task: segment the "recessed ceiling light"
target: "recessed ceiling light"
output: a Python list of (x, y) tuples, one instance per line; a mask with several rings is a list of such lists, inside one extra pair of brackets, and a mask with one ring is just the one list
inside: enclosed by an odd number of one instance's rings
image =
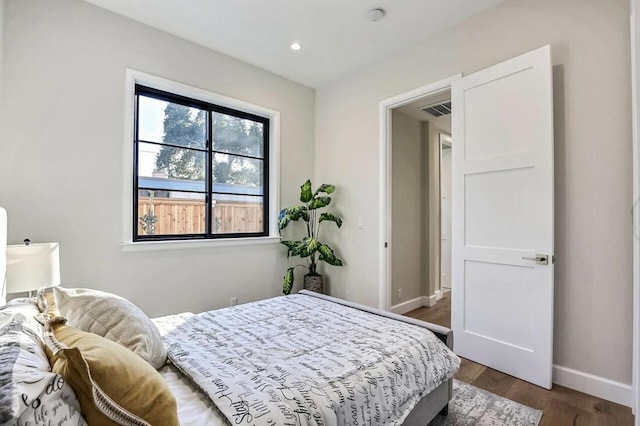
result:
[(295, 51), (297, 51), (301, 50), (302, 46), (299, 42), (293, 42), (290, 46), (291, 49)]

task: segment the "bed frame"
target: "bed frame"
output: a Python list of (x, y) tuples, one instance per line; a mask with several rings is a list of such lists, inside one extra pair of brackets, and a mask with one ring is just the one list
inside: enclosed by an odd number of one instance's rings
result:
[[(448, 412), (448, 404), (452, 396), (452, 388), (453, 380), (448, 380), (433, 391), (421, 399), (416, 406), (405, 420), (402, 426), (425, 426), (434, 418), (439, 414), (447, 416)], [(305, 290), (302, 290), (298, 293), (319, 298), (381, 316), (418, 326), (430, 330), (453, 351), (453, 333), (451, 329), (445, 327), (400, 315), (333, 297)]]

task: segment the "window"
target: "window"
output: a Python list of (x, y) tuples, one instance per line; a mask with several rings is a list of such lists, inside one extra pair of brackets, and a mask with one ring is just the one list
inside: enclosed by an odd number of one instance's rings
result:
[(133, 241), (233, 238), (268, 236), (270, 227), (269, 168), (269, 151), (270, 119), (240, 110), (136, 84), (135, 91), (133, 172)]

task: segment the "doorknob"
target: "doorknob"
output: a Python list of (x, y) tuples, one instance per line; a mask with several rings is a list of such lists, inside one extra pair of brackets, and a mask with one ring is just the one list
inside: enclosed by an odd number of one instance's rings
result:
[(538, 264), (543, 265), (547, 265), (548, 263), (548, 255), (544, 254), (536, 254), (536, 256), (534, 257), (522, 257), (523, 260), (535, 261)]

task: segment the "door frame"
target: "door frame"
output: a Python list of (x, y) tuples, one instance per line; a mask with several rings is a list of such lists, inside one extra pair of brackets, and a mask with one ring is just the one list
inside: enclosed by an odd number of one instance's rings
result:
[[(439, 255), (438, 259), (439, 265), (438, 271), (439, 275), (438, 280), (438, 290), (440, 294), (436, 293), (437, 299), (442, 298), (442, 238), (442, 220), (443, 216), (442, 211), (442, 169), (443, 159), (442, 157), (443, 149), (446, 145), (450, 149), (452, 149), (452, 135), (443, 132), (439, 132), (439, 160), (438, 183), (438, 189), (439, 193), (438, 204), (439, 215), (438, 219), (439, 237), (438, 245), (439, 249)], [(449, 281), (450, 287), (448, 287), (451, 291), (451, 271), (451, 267), (448, 272), (449, 274)], [(452, 203), (449, 213), (451, 222), (453, 217), (452, 212), (453, 207)], [(452, 191), (450, 190), (448, 195), (450, 201)], [(448, 236), (449, 240), (451, 240), (451, 232)], [(452, 257), (452, 250), (450, 250), (450, 257)], [(451, 160), (450, 169), (452, 164)]]
[(640, 17), (640, 0), (630, 0), (630, 34), (631, 80), (632, 88), (631, 92), (632, 104), (632, 153), (633, 187), (632, 212), (633, 276), (633, 327), (632, 360), (632, 398), (631, 407), (634, 414), (636, 426), (640, 426), (640, 318), (640, 139)]
[(386, 311), (390, 310), (392, 298), (391, 291), (391, 267), (392, 249), (390, 245), (392, 233), (392, 181), (391, 151), (392, 137), (392, 110), (426, 96), (435, 95), (450, 89), (453, 82), (462, 78), (462, 72), (449, 77), (380, 101), (379, 106), (379, 121), (380, 125), (379, 132), (380, 137), (379, 144), (379, 213), (380, 217), (379, 226), (379, 263), (378, 302), (379, 308)]

